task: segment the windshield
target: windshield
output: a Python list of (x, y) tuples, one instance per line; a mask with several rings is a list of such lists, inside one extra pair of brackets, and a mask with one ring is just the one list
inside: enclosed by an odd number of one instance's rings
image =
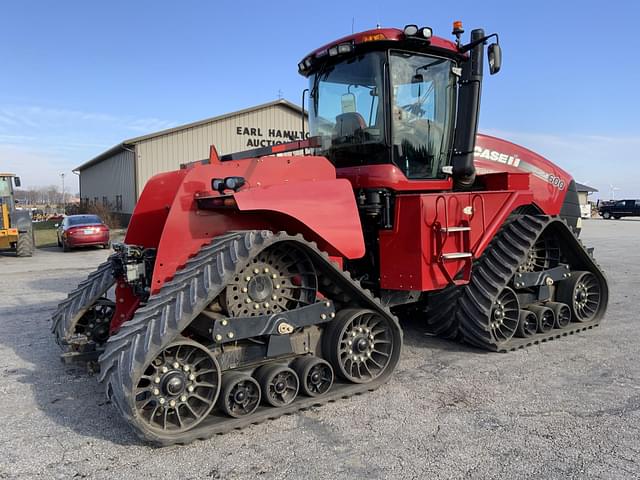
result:
[(452, 62), (447, 59), (415, 53), (392, 50), (388, 52), (371, 52), (354, 56), (336, 64), (321, 67), (319, 71), (310, 77), (311, 102), (309, 113), (311, 136), (320, 137), (321, 143), (317, 153), (326, 157), (338, 167), (395, 162), (408, 179), (433, 179), (447, 177), (441, 168), (449, 163), (455, 116), (456, 79), (452, 72)]
[(100, 224), (102, 223), (101, 219), (97, 216), (93, 215), (83, 215), (81, 216), (74, 216), (68, 217), (68, 222), (69, 226), (80, 225)]
[(384, 93), (384, 70), (385, 56), (384, 52), (374, 52), (353, 57), (341, 63), (326, 67), (311, 77), (311, 105), (309, 116), (311, 135), (321, 137), (321, 145), (318, 154), (326, 156), (335, 164), (342, 166), (389, 162), (389, 156), (385, 140), (383, 91)]
[(0, 177), (0, 197), (7, 197), (11, 196), (11, 177)]
[(444, 59), (411, 53), (390, 51), (390, 67), (392, 91), (391, 112), (394, 161), (403, 171), (408, 178), (445, 178), (442, 167), (448, 163), (449, 151), (451, 144), (455, 102), (455, 78), (451, 72), (451, 61)]

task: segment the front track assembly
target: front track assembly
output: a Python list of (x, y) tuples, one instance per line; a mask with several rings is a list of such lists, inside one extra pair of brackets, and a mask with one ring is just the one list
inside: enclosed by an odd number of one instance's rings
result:
[(110, 337), (100, 358), (100, 380), (105, 383), (108, 396), (141, 438), (162, 445), (194, 441), (376, 388), (388, 379), (398, 362), (402, 341), (402, 333), (396, 318), (371, 295), (312, 244), (300, 237), (266, 231), (232, 232), (215, 239), (195, 256), (115, 334)]
[(457, 288), (451, 296), (456, 300), (450, 308), (453, 314), (447, 328), (448, 336), (455, 336), (472, 345), (485, 349), (504, 352), (555, 339), (598, 326), (606, 310), (608, 299), (607, 281), (602, 271), (581, 242), (561, 219), (545, 216), (519, 215), (505, 225), (492, 241), (483, 254), (474, 264), (470, 284)]
[(52, 330), (57, 342), (63, 349), (62, 358), (67, 363), (76, 360), (96, 360), (109, 334), (109, 326), (115, 310), (115, 304), (105, 296), (108, 290), (114, 285), (115, 281), (112, 270), (111, 258), (103, 263), (82, 282), (78, 286), (65, 300), (61, 302), (52, 317)]

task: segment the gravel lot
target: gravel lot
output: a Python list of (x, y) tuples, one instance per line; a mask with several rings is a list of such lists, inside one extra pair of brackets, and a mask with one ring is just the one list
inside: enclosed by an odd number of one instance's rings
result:
[(100, 249), (63, 254), (57, 249), (42, 249), (30, 260), (0, 255), (1, 272), (0, 333), (0, 478), (263, 478), (480, 478), (640, 478), (640, 344), (636, 298), (640, 279), (640, 221), (628, 220), (614, 221), (586, 220), (582, 240), (596, 248), (596, 257), (608, 274), (612, 292), (606, 324), (598, 329), (509, 354), (490, 354), (425, 336), (413, 325), (405, 330), (406, 346), (394, 379), (378, 391), (182, 447), (154, 448), (141, 444), (106, 399), (100, 385), (82, 369), (63, 365), (58, 359), (58, 349), (50, 333), (50, 317), (55, 307), (108, 253)]

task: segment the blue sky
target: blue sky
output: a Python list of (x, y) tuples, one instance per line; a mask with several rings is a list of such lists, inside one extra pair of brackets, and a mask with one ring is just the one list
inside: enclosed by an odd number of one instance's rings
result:
[(70, 174), (71, 169), (123, 139), (274, 100), (280, 90), (285, 98), (298, 103), (306, 81), (297, 74), (297, 62), (308, 52), (333, 39), (355, 31), (381, 26), (402, 26), (408, 23), (432, 26), (436, 35), (448, 37), (453, 19), (463, 19), (467, 31), (479, 26), (499, 34), (503, 52), (503, 70), (499, 75), (485, 78), (480, 130), (517, 142), (541, 153), (572, 172), (576, 179), (599, 188), (602, 197), (610, 197), (610, 185), (617, 187), (616, 197), (640, 197), (640, 62), (637, 51), (640, 2), (630, 1), (511, 1), (334, 1), (312, 2), (206, 1), (37, 1), (23, 0), (3, 3), (0, 18), (0, 170), (15, 170), (27, 185), (59, 184), (59, 172)]

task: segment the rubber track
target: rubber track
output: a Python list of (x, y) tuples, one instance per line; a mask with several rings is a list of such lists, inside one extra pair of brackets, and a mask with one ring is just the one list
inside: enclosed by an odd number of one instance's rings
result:
[[(504, 352), (554, 339), (598, 326), (605, 312), (608, 298), (607, 281), (602, 271), (581, 242), (562, 219), (545, 216), (522, 215), (505, 225), (496, 236), (480, 258), (474, 264), (471, 281), (463, 287), (458, 306), (456, 317), (463, 340), (472, 345), (486, 349)], [(602, 297), (603, 307), (597, 317), (591, 322), (571, 323), (563, 329), (556, 328), (546, 333), (540, 333), (528, 338), (514, 337), (506, 342), (498, 343), (493, 339), (488, 323), (492, 306), (499, 293), (507, 286), (530, 249), (541, 235), (549, 228), (555, 229), (564, 236), (564, 243), (571, 252), (571, 270), (588, 270), (598, 277), (603, 288)]]
[(103, 263), (72, 291), (65, 300), (61, 302), (52, 317), (52, 331), (56, 338), (57, 343), (63, 347), (69, 344), (74, 336), (74, 330), (77, 322), (84, 314), (100, 297), (106, 293), (115, 282), (112, 272), (110, 259)]
[(172, 280), (166, 283), (156, 295), (152, 295), (145, 306), (137, 310), (133, 319), (125, 323), (117, 334), (110, 337), (100, 358), (100, 381), (105, 383), (107, 396), (142, 439), (162, 445), (191, 442), (196, 439), (203, 439), (308, 407), (377, 388), (386, 381), (394, 368), (390, 368), (376, 381), (363, 385), (348, 384), (342, 387), (338, 385), (322, 398), (309, 398), (300, 396), (289, 406), (278, 408), (263, 408), (245, 418), (235, 419), (212, 414), (194, 428), (177, 436), (169, 434), (157, 435), (141, 427), (131, 394), (142, 371), (166, 346), (176, 339), (197, 315), (222, 292), (225, 287), (250, 259), (268, 247), (280, 242), (293, 242), (307, 253), (319, 270), (319, 282), (325, 291), (330, 287), (329, 296), (337, 307), (355, 303), (375, 310), (389, 319), (396, 326), (400, 341), (393, 354), (396, 364), (400, 353), (402, 333), (397, 320), (368, 290), (363, 290), (357, 282), (331, 262), (326, 253), (320, 252), (315, 244), (305, 241), (303, 237), (267, 231), (232, 232), (216, 238), (188, 261)]
[(459, 299), (462, 293), (462, 288), (454, 285), (451, 285), (441, 290), (434, 292), (429, 295), (428, 308), (425, 313), (428, 332), (443, 338), (453, 340), (458, 339), (459, 335), (458, 323), (456, 320), (456, 307)]

